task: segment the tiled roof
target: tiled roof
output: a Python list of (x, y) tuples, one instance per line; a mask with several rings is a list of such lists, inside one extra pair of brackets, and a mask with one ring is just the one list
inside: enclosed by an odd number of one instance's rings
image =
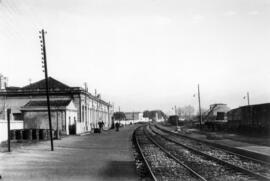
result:
[[(38, 101), (29, 101), (25, 106), (24, 104), (23, 108), (36, 107), (43, 107), (47, 106), (47, 101), (45, 100), (42, 100)], [(51, 100), (50, 102), (50, 106), (55, 107), (68, 106), (71, 101), (72, 100)]]
[(10, 86), (9, 86), (5, 88), (7, 89), (5, 90), (13, 90), (20, 89), (20, 87)]
[[(59, 81), (54, 79), (55, 78), (49, 77), (48, 80), (49, 89), (63, 89), (70, 88), (70, 87)], [(22, 89), (44, 89), (46, 88), (46, 84), (45, 79), (39, 81), (26, 86), (22, 87)]]
[[(49, 76), (48, 81), (49, 87), (49, 91), (50, 95), (70, 95), (68, 96), (83, 94), (89, 97), (89, 98), (99, 102), (100, 103), (108, 106), (112, 106), (110, 103), (106, 102), (99, 97), (93, 95), (86, 90), (82, 88), (78, 87), (71, 87)], [(5, 90), (0, 90), (0, 97), (3, 96), (13, 97), (18, 96), (16, 97), (23, 96), (44, 96), (46, 93), (46, 84), (45, 79), (38, 81), (26, 86), (22, 87), (9, 87)]]

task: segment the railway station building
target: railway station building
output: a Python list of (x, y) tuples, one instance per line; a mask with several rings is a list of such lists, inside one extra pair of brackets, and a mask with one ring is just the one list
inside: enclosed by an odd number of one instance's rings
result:
[[(104, 121), (104, 128), (110, 128), (112, 123), (113, 109), (111, 104), (103, 100), (98, 96), (93, 95), (86, 89), (79, 87), (71, 87), (49, 76), (48, 80), (49, 86), (50, 102), (52, 113), (53, 130), (57, 128), (64, 134), (79, 134), (89, 132), (94, 128), (98, 128), (98, 121)], [(47, 108), (46, 95), (45, 79), (22, 87), (6, 87), (0, 90), (0, 119), (7, 119), (6, 111), (9, 107), (11, 110), (11, 120), (23, 120), (25, 129), (26, 128), (48, 129), (48, 118), (46, 112)]]

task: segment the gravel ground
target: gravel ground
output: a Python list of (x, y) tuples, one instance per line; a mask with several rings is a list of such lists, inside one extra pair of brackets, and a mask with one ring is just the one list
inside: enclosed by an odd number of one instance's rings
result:
[(168, 150), (175, 155), (187, 165), (198, 173), (202, 176), (208, 180), (232, 180), (236, 181), (241, 180), (251, 180), (253, 179), (244, 174), (238, 172), (226, 166), (222, 165), (203, 156), (197, 154), (181, 146), (180, 146), (168, 141), (161, 137), (156, 134), (152, 133), (152, 134), (157, 141), (161, 144), (165, 146)]
[(243, 168), (264, 176), (270, 178), (270, 166), (266, 164), (252, 160), (245, 158), (239, 156), (231, 153), (225, 152), (225, 151), (208, 145), (204, 143), (189, 139), (183, 137), (170, 134), (163, 132), (154, 128), (152, 128), (164, 135), (180, 143), (193, 148), (202, 152), (206, 154), (227, 162), (236, 166), (241, 167)]
[(164, 181), (168, 180), (172, 181), (177, 180), (189, 180), (187, 181), (199, 180), (193, 176), (187, 169), (180, 164), (175, 161), (167, 156), (166, 154), (155, 145), (148, 140), (144, 134), (142, 128), (140, 130), (136, 131), (136, 136), (144, 154), (153, 172), (157, 178), (159, 180)]

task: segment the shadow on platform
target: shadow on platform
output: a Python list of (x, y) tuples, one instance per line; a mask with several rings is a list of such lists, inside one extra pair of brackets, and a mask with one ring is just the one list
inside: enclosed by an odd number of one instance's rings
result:
[(135, 165), (135, 162), (133, 161), (111, 161), (107, 166), (102, 172), (101, 174), (105, 177), (114, 178), (118, 177), (121, 178), (133, 178), (137, 177)]

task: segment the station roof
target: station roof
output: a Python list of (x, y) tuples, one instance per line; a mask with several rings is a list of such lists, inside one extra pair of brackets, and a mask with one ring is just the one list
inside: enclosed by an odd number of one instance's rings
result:
[[(70, 87), (59, 81), (51, 77), (48, 77), (48, 84), (50, 89), (65, 89), (70, 88)], [(45, 79), (39, 81), (26, 86), (22, 87), (22, 89), (46, 89), (46, 83)]]
[[(93, 95), (86, 90), (82, 88), (78, 87), (71, 87), (49, 76), (48, 81), (49, 87), (49, 91), (50, 95), (63, 95), (70, 94), (68, 95), (77, 94), (83, 94), (94, 100), (99, 102), (108, 106), (112, 106), (111, 104), (103, 100), (99, 97)], [(37, 96), (42, 95), (46, 95), (46, 83), (45, 79), (38, 81), (23, 87), (8, 87), (4, 90), (0, 90), (0, 96), (21, 96), (26, 95), (31, 96), (35, 95)]]
[[(22, 106), (25, 108), (34, 107), (43, 107), (47, 106), (47, 101), (45, 100), (40, 100), (36, 101), (29, 101), (26, 105)], [(50, 102), (50, 106), (55, 107), (63, 107), (61, 106), (65, 107), (69, 105), (71, 101), (72, 100), (51, 100)]]

